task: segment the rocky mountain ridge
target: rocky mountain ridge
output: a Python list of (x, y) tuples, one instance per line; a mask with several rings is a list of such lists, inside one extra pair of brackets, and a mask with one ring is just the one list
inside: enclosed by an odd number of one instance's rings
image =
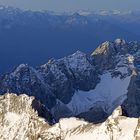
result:
[[(36, 68), (31, 67), (25, 64), (22, 64), (16, 68), (11, 73), (0, 76), (0, 93), (3, 94), (7, 92), (13, 93), (20, 94), (24, 93), (30, 96), (35, 96), (51, 113), (56, 121), (59, 121), (60, 118), (66, 117), (70, 117), (74, 116), (85, 119), (92, 122), (100, 122), (105, 120), (112, 112), (117, 106), (122, 105), (123, 113), (127, 116), (140, 117), (139, 106), (139, 60), (140, 46), (138, 42), (127, 42), (121, 39), (117, 39), (113, 42), (106, 42), (102, 44), (90, 55), (84, 53), (79, 51), (71, 55), (57, 60), (53, 59), (47, 63), (43, 65)], [(96, 114), (93, 118), (92, 114)]]
[[(6, 94), (2, 96), (0, 96), (0, 129), (1, 127), (0, 138), (2, 140), (26, 140), (24, 139), (31, 140), (39, 140), (43, 139), (45, 140), (45, 138), (42, 138), (43, 136), (44, 131), (50, 127), (45, 121), (43, 118), (39, 118), (38, 113), (36, 110), (32, 108), (32, 104), (36, 103), (36, 106), (40, 105), (39, 104), (38, 102), (34, 100), (34, 97), (29, 97), (26, 95), (22, 95), (18, 96), (12, 93), (13, 94)], [(39, 109), (40, 112), (41, 110), (41, 108), (37, 108)], [(50, 117), (49, 115), (46, 117)]]

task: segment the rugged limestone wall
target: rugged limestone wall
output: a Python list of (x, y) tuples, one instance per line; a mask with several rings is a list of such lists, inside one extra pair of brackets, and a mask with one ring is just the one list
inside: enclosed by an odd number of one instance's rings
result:
[(32, 104), (35, 100), (34, 97), (29, 97), (26, 95), (22, 95), (18, 96), (14, 94), (6, 94), (2, 96), (0, 96), (0, 138), (2, 140), (26, 140), (24, 139), (31, 140), (47, 140), (47, 138), (48, 137), (44, 136), (45, 131), (50, 127), (46, 121), (38, 116), (38, 112), (34, 109), (32, 108)]

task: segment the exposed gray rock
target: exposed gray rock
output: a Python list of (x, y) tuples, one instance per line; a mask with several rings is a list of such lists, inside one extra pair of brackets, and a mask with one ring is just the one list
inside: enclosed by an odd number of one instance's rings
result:
[(10, 92), (18, 94), (20, 94), (24, 93), (30, 96), (34, 96), (44, 104), (46, 105), (47, 103), (46, 98), (48, 95), (52, 95), (51, 93), (51, 89), (49, 85), (48, 84), (44, 84), (42, 78), (37, 73), (35, 69), (25, 64), (21, 64), (16, 68), (11, 73), (3, 75), (0, 80), (0, 92), (3, 93)]
[[(62, 59), (50, 61), (50, 62), (42, 66), (38, 69), (40, 73), (44, 79), (44, 81), (51, 86), (56, 97), (64, 103), (68, 103), (76, 90), (82, 90), (87, 91), (91, 89), (94, 89), (99, 80), (99, 78), (96, 70), (94, 66), (92, 63), (90, 56), (87, 55), (79, 51), (77, 51), (77, 52), (67, 57), (62, 58)], [(86, 85), (85, 83), (86, 80)]]
[(108, 114), (104, 111), (102, 107), (99, 107), (98, 105), (92, 108), (87, 112), (82, 113), (75, 117), (79, 118), (83, 118), (87, 121), (90, 122), (99, 123), (103, 122), (108, 118), (109, 114)]

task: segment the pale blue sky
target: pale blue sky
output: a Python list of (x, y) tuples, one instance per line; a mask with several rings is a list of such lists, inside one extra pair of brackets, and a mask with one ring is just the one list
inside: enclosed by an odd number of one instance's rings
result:
[(73, 11), (82, 9), (83, 10), (93, 10), (91, 11), (98, 10), (119, 10), (123, 11), (134, 10), (139, 10), (140, 8), (140, 0), (0, 0), (0, 5), (8, 5), (23, 8), (35, 10), (47, 10), (63, 12), (63, 11), (67, 12), (68, 11)]

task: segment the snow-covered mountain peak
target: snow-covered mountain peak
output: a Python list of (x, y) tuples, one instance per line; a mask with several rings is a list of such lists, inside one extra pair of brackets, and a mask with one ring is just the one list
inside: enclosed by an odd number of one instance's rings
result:
[[(24, 139), (33, 140), (39, 140), (46, 139), (45, 137), (44, 139), (44, 132), (50, 127), (49, 124), (42, 118), (38, 116), (43, 116), (44, 118), (43, 113), (46, 117), (46, 121), (50, 121), (51, 115), (38, 101), (33, 98), (35, 97), (29, 97), (26, 95), (22, 95), (18, 96), (12, 93), (10, 95), (9, 93), (1, 96), (0, 97), (0, 130), (1, 128), (0, 135), (0, 139), (3, 140), (26, 140)], [(47, 137), (47, 133), (45, 136), (46, 137)]]
[(85, 56), (86, 54), (78, 50), (79, 51), (77, 51), (73, 54), (71, 55), (74, 56)]
[[(110, 68), (114, 69), (117, 65), (123, 66), (121, 65), (126, 65), (126, 64), (130, 66), (131, 68), (134, 67), (134, 63), (137, 58), (140, 51), (140, 47), (139, 43), (134, 41), (135, 42), (128, 42), (122, 39), (117, 39), (113, 42), (111, 42), (107, 41), (103, 43), (98, 47), (95, 50), (92, 54), (91, 56), (94, 58), (96, 64), (100, 66), (99, 67), (100, 69), (104, 67), (106, 69)], [(131, 67), (130, 65), (131, 63)], [(132, 65), (133, 63), (133, 67)]]
[(122, 116), (122, 109), (120, 105), (119, 107), (118, 107), (113, 111), (111, 116), (109, 117), (113, 118), (116, 118), (120, 116)]
[(22, 69), (26, 69), (30, 67), (26, 64), (20, 64), (15, 70), (16, 73), (22, 70)]
[(126, 43), (127, 42), (123, 39), (117, 39), (114, 41), (116, 45), (125, 45)]
[(82, 16), (87, 16), (93, 13), (87, 10), (79, 10), (78, 13)]
[(13, 70), (11, 74), (10, 73), (11, 78), (14, 77), (12, 78), (17, 77), (18, 77), (22, 76), (26, 74), (32, 74), (33, 72), (33, 68), (31, 67), (27, 64), (21, 64)]
[(89, 67), (93, 67), (89, 65), (91, 65), (89, 59), (90, 61), (90, 57), (84, 53), (80, 51), (75, 52), (74, 54), (70, 55), (67, 57), (60, 59), (63, 60), (67, 67), (71, 68), (72, 69), (80, 69), (78, 70), (82, 69), (80, 70), (84, 69), (83, 70)]
[(77, 12), (73, 14), (69, 16), (68, 15), (68, 19), (67, 17), (65, 23), (68, 25), (87, 25), (89, 20), (88, 20), (87, 16), (82, 15)]

